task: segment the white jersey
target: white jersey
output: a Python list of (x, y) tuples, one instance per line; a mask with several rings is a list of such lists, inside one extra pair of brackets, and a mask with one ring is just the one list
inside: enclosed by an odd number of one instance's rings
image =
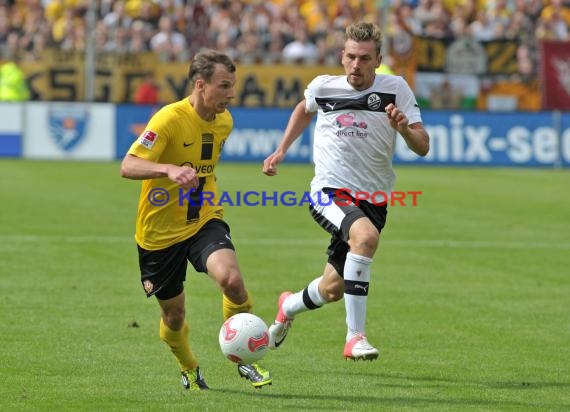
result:
[(357, 191), (363, 191), (371, 194), (380, 190), (389, 195), (393, 188), (395, 176), (392, 166), (392, 159), (396, 143), (397, 133), (390, 125), (384, 108), (391, 102), (409, 118), (409, 124), (422, 122), (420, 111), (412, 91), (403, 78), (394, 75), (376, 74), (373, 85), (365, 90), (357, 91), (348, 82), (346, 76), (335, 76), (325, 75), (316, 77), (307, 87), (305, 91), (306, 107), (309, 112), (318, 112), (314, 134), (313, 155), (315, 166), (315, 175), (311, 183), (311, 191), (314, 192), (325, 187), (349, 189), (353, 193)]

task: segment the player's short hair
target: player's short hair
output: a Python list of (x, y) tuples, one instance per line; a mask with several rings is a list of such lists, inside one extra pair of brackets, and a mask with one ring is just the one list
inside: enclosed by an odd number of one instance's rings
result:
[(235, 64), (230, 57), (223, 53), (210, 49), (205, 49), (196, 54), (191, 61), (188, 73), (188, 78), (190, 82), (190, 87), (193, 88), (197, 79), (202, 79), (209, 82), (215, 70), (216, 64), (221, 64), (225, 66), (229, 73), (233, 73), (237, 70)]
[(382, 47), (382, 33), (379, 27), (373, 23), (363, 22), (358, 22), (350, 25), (346, 27), (345, 34), (345, 40), (352, 40), (358, 42), (368, 41), (372, 40), (375, 44), (375, 48), (378, 56), (380, 55)]

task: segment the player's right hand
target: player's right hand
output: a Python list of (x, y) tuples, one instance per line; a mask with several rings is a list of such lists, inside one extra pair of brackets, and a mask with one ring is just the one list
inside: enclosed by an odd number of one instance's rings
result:
[(192, 168), (188, 166), (177, 166), (173, 165), (169, 169), (168, 175), (169, 179), (178, 184), (186, 190), (197, 188), (199, 183), (196, 171)]
[(269, 176), (273, 176), (277, 175), (277, 164), (282, 160), (283, 156), (278, 154), (275, 151), (274, 153), (268, 156), (264, 161), (263, 167), (262, 170), (265, 175)]

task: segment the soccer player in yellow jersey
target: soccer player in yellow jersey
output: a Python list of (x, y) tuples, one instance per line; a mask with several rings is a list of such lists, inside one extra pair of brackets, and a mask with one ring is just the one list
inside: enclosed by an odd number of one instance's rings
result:
[[(188, 337), (189, 330), (185, 317), (185, 302), (184, 285), (188, 260), (196, 270), (207, 274), (216, 281), (223, 294), (222, 304), (224, 320), (239, 312), (250, 312), (252, 307), (236, 257), (228, 226), (223, 219), (223, 208), (217, 205), (218, 193), (214, 171), (222, 148), (233, 127), (232, 117), (227, 108), (234, 95), (236, 66), (227, 55), (210, 50), (200, 52), (192, 59), (188, 74), (191, 92), (189, 97), (166, 106), (153, 115), (142, 134), (132, 145), (122, 161), (121, 177), (143, 181), (138, 207), (135, 238), (138, 248), (142, 285), (148, 297), (155, 296), (161, 308), (160, 337), (170, 348), (181, 367), (183, 387), (192, 390), (208, 389), (195, 356), (190, 347)], [(238, 365), (239, 375), (249, 380), (255, 388), (272, 383), (271, 374), (257, 363)]]

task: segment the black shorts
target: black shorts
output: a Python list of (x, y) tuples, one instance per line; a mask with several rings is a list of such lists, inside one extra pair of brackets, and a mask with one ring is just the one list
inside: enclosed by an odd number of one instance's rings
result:
[(231, 241), (229, 227), (224, 221), (216, 219), (208, 222), (193, 236), (183, 241), (164, 249), (156, 250), (146, 250), (137, 245), (139, 257), (139, 265), (141, 273), (141, 282), (148, 298), (153, 295), (162, 300), (170, 299), (180, 294), (184, 289), (183, 283), (186, 278), (187, 263), (189, 260), (197, 272), (207, 273), (206, 262), (211, 253), (220, 249), (235, 249)]
[[(338, 198), (339, 190), (332, 188), (323, 188), (320, 193), (311, 194), (315, 204), (309, 206), (310, 212), (314, 220), (324, 229), (331, 234), (331, 241), (327, 250), (328, 258), (328, 262), (333, 266), (340, 276), (343, 276), (344, 266), (347, 254), (350, 249), (348, 243), (349, 232), (350, 228), (355, 221), (362, 217), (367, 217), (377, 229), (380, 234), (385, 225), (387, 217), (387, 204), (378, 205), (362, 200), (356, 201), (352, 195), (348, 192), (341, 190), (342, 197)], [(352, 202), (347, 201), (347, 198), (351, 198)]]

